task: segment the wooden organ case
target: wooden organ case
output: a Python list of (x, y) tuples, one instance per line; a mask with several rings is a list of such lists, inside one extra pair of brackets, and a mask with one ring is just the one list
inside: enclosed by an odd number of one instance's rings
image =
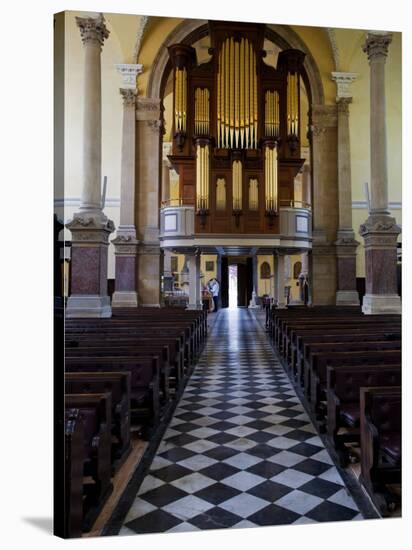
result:
[(279, 206), (289, 206), (294, 197), (294, 180), (304, 161), (300, 156), (300, 76), (305, 53), (290, 48), (279, 53), (276, 69), (264, 63), (265, 53), (263, 49), (265, 25), (259, 24), (210, 21), (209, 28), (211, 43), (209, 62), (197, 65), (195, 48), (184, 44), (175, 44), (168, 48), (173, 70), (174, 99), (173, 106), (173, 149), (169, 159), (179, 176), (180, 203), (195, 205), (195, 233), (244, 234), (279, 234)]

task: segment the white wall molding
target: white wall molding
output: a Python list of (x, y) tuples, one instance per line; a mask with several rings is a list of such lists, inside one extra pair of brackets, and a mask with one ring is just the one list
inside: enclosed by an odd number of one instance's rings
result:
[[(367, 210), (368, 209), (367, 202), (365, 201), (352, 201), (352, 208), (355, 209), (363, 209)], [(389, 202), (388, 206), (389, 210), (398, 210), (402, 209), (402, 203), (400, 202)]]
[[(63, 198), (58, 198), (54, 199), (54, 205), (56, 208), (71, 207), (76, 207), (80, 206), (81, 201), (80, 197), (67, 197)], [(120, 207), (120, 198), (116, 198), (112, 197), (113, 198), (106, 198), (105, 205), (107, 207)]]

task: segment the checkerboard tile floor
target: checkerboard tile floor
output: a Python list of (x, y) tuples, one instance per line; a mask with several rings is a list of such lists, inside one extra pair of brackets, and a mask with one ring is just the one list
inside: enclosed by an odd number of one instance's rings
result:
[(260, 526), (361, 519), (361, 515), (274, 353), (264, 332), (252, 314), (245, 309), (220, 310), (204, 352), (188, 384), (146, 476), (130, 509), (119, 534), (189, 531), (223, 528)]

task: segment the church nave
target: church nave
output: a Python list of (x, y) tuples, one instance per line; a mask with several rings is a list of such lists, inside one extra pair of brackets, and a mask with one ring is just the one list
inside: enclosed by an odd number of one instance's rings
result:
[(130, 507), (119, 534), (189, 531), (196, 530), (361, 519), (361, 515), (275, 354), (256, 316), (245, 308), (219, 310), (204, 351), (189, 381), (156, 453), (155, 457), (135, 497), (126, 492)]

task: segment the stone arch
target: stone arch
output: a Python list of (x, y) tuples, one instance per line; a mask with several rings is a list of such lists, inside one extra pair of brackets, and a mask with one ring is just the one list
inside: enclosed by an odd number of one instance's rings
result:
[[(162, 95), (162, 90), (165, 74), (170, 70), (169, 61), (169, 57), (167, 49), (171, 44), (182, 42), (190, 44), (204, 36), (208, 33), (207, 20), (193, 20), (189, 19), (179, 23), (168, 36), (160, 48), (152, 65), (147, 88), (147, 97), (154, 98), (160, 98)], [(273, 25), (267, 24), (266, 29), (266, 36), (281, 47), (282, 49), (291, 48), (299, 49), (305, 53), (306, 57), (304, 62), (305, 76), (305, 83), (311, 103), (318, 105), (324, 104), (325, 100), (322, 81), (319, 69), (309, 49), (301, 38), (289, 26), (283, 25)]]

